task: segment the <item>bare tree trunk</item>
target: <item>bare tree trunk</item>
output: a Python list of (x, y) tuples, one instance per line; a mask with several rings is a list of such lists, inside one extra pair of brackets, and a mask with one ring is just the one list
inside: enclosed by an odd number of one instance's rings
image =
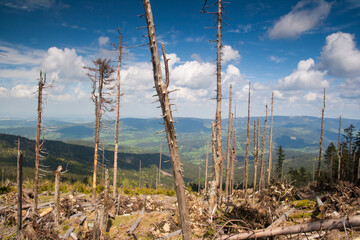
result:
[(261, 141), (261, 151), (260, 168), (260, 173), (259, 188), (259, 192), (263, 189), (265, 184), (264, 167), (264, 152), (265, 144), (266, 132), (267, 114), (267, 104), (266, 106), (266, 117), (264, 123), (263, 135)]
[[(255, 157), (254, 162), (254, 173), (253, 190), (253, 202), (254, 204), (255, 190), (256, 192), (257, 174), (257, 168), (258, 160), (259, 144), (259, 140), (260, 128), (259, 117), (257, 120), (257, 126), (256, 128), (256, 123), (254, 120), (254, 153)], [(255, 140), (255, 136), (256, 134), (256, 138)]]
[(340, 147), (340, 142), (341, 126), (341, 115), (339, 118), (339, 123), (338, 138), (337, 156), (338, 158), (338, 174), (337, 178), (339, 182), (341, 178), (341, 162)]
[(141, 188), (142, 184), (141, 183), (142, 179), (141, 166), (141, 161), (140, 159), (139, 166), (139, 188)]
[(207, 149), (206, 154), (205, 169), (205, 177), (204, 186), (205, 192), (207, 191), (208, 175), (208, 162), (209, 146), (209, 141), (207, 141)]
[(249, 85), (248, 102), (248, 111), (247, 128), (247, 136), (245, 154), (245, 165), (244, 169), (245, 173), (244, 174), (245, 178), (244, 181), (245, 197), (245, 199), (247, 194), (248, 180), (248, 169), (249, 155), (250, 133), (250, 82), (249, 80)]
[(103, 140), (102, 149), (102, 181), (105, 182), (104, 178), (105, 176), (105, 140)]
[(154, 83), (161, 106), (170, 155), (173, 171), (176, 194), (177, 198), (182, 230), (183, 239), (187, 240), (191, 239), (192, 235), (190, 220), (186, 203), (185, 189), (184, 184), (177, 142), (173, 120), (170, 102), (168, 94), (169, 77), (169, 73), (164, 45), (162, 45), (165, 67), (166, 83), (162, 79), (161, 67), (156, 38), (154, 21), (149, 0), (143, 0), (143, 2), (147, 23), (148, 34), (153, 67)]
[(234, 125), (233, 134), (233, 142), (232, 146), (233, 146), (231, 153), (231, 168), (230, 173), (231, 171), (230, 182), (230, 188), (229, 193), (231, 196), (233, 191), (234, 185), (234, 171), (235, 167), (236, 151), (236, 102), (235, 105), (235, 113), (234, 122), (233, 127)]
[(231, 144), (232, 126), (232, 84), (230, 84), (229, 103), (229, 109), (228, 126), (228, 130), (227, 147), (226, 166), (226, 175), (225, 194), (225, 198), (228, 199), (229, 195), (230, 177), (231, 173), (230, 172), (230, 157), (232, 148)]
[(22, 169), (23, 155), (20, 150), (20, 137), (18, 140), (17, 163), (17, 239), (22, 239), (21, 228), (22, 230)]
[[(100, 120), (101, 104), (97, 101), (99, 101), (97, 96), (95, 96), (95, 137), (94, 156), (94, 164), (93, 175), (92, 194), (92, 200), (94, 203), (96, 199), (96, 195), (97, 169), (98, 152), (99, 144), (99, 138), (100, 124)], [(100, 99), (102, 98), (100, 97), (99, 97)]]
[(42, 73), (40, 70), (40, 77), (38, 83), (38, 106), (37, 111), (38, 115), (37, 124), (36, 138), (35, 151), (35, 168), (34, 189), (34, 205), (33, 207), (35, 212), (37, 210), (38, 200), (38, 190), (39, 170), (40, 150), (41, 150), (40, 137), (41, 131), (42, 111), (42, 104), (43, 88), (46, 83), (46, 74), (45, 74), (43, 79)]
[(279, 235), (295, 234), (300, 233), (323, 230), (334, 229), (351, 228), (360, 225), (360, 216), (356, 215), (356, 216), (345, 217), (337, 219), (328, 219), (319, 221), (300, 224), (282, 227), (271, 228), (255, 230), (249, 232), (245, 232), (241, 233), (231, 236), (222, 236), (220, 239), (234, 240), (258, 238), (268, 238)]
[(122, 42), (122, 35), (119, 29), (119, 34), (120, 34), (119, 38), (118, 57), (117, 79), (117, 91), (116, 106), (116, 110), (115, 131), (115, 139), (114, 156), (113, 187), (113, 196), (116, 200), (117, 194), (117, 169), (118, 151), (118, 147), (119, 129), (119, 125), (120, 105), (120, 97), (121, 93), (120, 88), (120, 72), (121, 68), (122, 52), (122, 47), (123, 49)]
[[(215, 156), (214, 161), (215, 159), (215, 165), (219, 165), (218, 169), (214, 168), (218, 171), (220, 171), (221, 165), (223, 161), (222, 146), (222, 140), (221, 117), (221, 102), (222, 98), (221, 69), (221, 49), (222, 45), (221, 42), (222, 14), (222, 0), (218, 0), (217, 27), (217, 68), (216, 72), (217, 76), (217, 91), (216, 89), (217, 94), (216, 98), (217, 104), (216, 106), (215, 125), (216, 149), (215, 147), (213, 154)], [(210, 192), (211, 195), (209, 205), (210, 209), (213, 209), (216, 203), (216, 196), (216, 192), (219, 186), (220, 181), (220, 174), (213, 174), (213, 179), (211, 188), (216, 190)], [(215, 177), (219, 175), (218, 179)]]
[(267, 183), (269, 187), (270, 185), (271, 176), (272, 164), (272, 144), (273, 126), (273, 117), (274, 99), (274, 93), (272, 92), (271, 110), (271, 115), (270, 132), (269, 149), (269, 161), (268, 174)]
[(198, 193), (200, 193), (200, 188), (201, 184), (200, 179), (201, 181), (201, 165), (199, 162), (199, 169), (198, 184)]
[(60, 181), (62, 166), (58, 166), (58, 167), (55, 173), (55, 186), (54, 203), (55, 209), (54, 213), (55, 217), (55, 224), (58, 228), (59, 227), (60, 213)]
[(158, 182), (159, 188), (161, 184), (161, 168), (162, 154), (162, 143), (160, 143), (160, 149), (159, 164)]
[(319, 148), (319, 159), (317, 173), (317, 180), (320, 180), (320, 173), (321, 165), (322, 153), (322, 149), (323, 133), (324, 118), (325, 104), (325, 87), (324, 89), (323, 106), (322, 113), (321, 128)]
[(209, 191), (210, 198), (209, 201), (209, 212), (212, 213), (214, 208), (215, 208), (218, 183), (219, 183), (220, 173), (220, 166), (221, 162), (218, 159), (215, 153), (216, 153), (217, 140), (216, 135), (215, 122), (211, 122), (212, 130), (212, 150), (213, 154), (212, 155), (212, 180)]

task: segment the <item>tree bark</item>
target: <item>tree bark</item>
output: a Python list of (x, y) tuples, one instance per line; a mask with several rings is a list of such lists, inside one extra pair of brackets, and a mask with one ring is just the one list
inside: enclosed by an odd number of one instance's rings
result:
[(245, 196), (245, 198), (247, 194), (248, 180), (248, 169), (249, 155), (250, 131), (250, 82), (249, 80), (249, 85), (248, 102), (248, 111), (247, 128), (247, 136), (245, 154), (245, 165), (244, 169), (245, 173), (244, 175), (245, 177), (244, 182)]
[(264, 155), (265, 141), (266, 135), (267, 111), (267, 104), (266, 107), (266, 117), (264, 123), (263, 135), (261, 141), (261, 151), (260, 168), (260, 173), (259, 188), (259, 192), (263, 189), (264, 189), (265, 182), (264, 169)]
[(119, 125), (120, 105), (120, 93), (121, 95), (120, 86), (120, 72), (121, 68), (122, 52), (122, 47), (123, 49), (122, 42), (122, 35), (119, 30), (120, 35), (119, 38), (118, 58), (117, 79), (117, 91), (116, 106), (116, 110), (115, 131), (115, 139), (114, 156), (114, 160), (113, 181), (113, 196), (116, 200), (117, 194), (117, 169), (118, 151), (118, 147), (119, 129)]
[(232, 125), (232, 84), (230, 84), (229, 103), (229, 108), (228, 127), (227, 146), (226, 166), (226, 175), (225, 194), (225, 198), (228, 199), (229, 195), (230, 177), (231, 173), (230, 172), (230, 158), (232, 147), (231, 145)]
[(302, 233), (314, 231), (333, 229), (341, 229), (345, 227), (349, 228), (351, 227), (360, 226), (360, 215), (355, 215), (357, 216), (345, 217), (338, 219), (330, 219), (313, 222), (282, 227), (271, 228), (267, 229), (261, 229), (248, 232), (241, 233), (231, 236), (223, 236), (217, 239), (235, 240), (257, 238), (270, 237), (280, 235), (294, 234), (298, 233)]
[(208, 161), (209, 145), (209, 141), (207, 141), (207, 149), (206, 154), (205, 169), (205, 177), (204, 186), (205, 192), (207, 191), (208, 175)]
[(33, 207), (35, 212), (37, 210), (38, 200), (38, 190), (39, 172), (39, 168), (40, 152), (41, 148), (40, 139), (41, 130), (42, 112), (42, 102), (43, 88), (46, 82), (46, 74), (45, 74), (43, 79), (42, 73), (40, 70), (40, 77), (38, 83), (38, 106), (37, 111), (38, 115), (37, 124), (36, 138), (35, 149), (35, 167), (34, 188), (34, 205)]
[(340, 147), (340, 142), (341, 126), (341, 115), (339, 118), (339, 123), (338, 138), (337, 156), (338, 158), (338, 171), (337, 180), (340, 181), (341, 177), (341, 162)]
[(55, 220), (55, 224), (58, 228), (59, 227), (60, 213), (60, 181), (62, 166), (58, 166), (58, 167), (55, 173), (55, 187), (54, 202), (55, 212), (54, 210)]
[(321, 161), (322, 157), (322, 149), (323, 135), (324, 119), (325, 103), (325, 88), (324, 88), (323, 105), (322, 112), (321, 129), (320, 135), (319, 150), (319, 157), (317, 173), (317, 179), (319, 182), (320, 178)]
[(234, 171), (235, 167), (236, 153), (236, 103), (235, 106), (235, 113), (234, 122), (233, 127), (234, 125), (233, 136), (233, 148), (231, 152), (231, 167), (230, 173), (231, 171), (230, 182), (230, 186), (229, 193), (231, 196), (233, 191), (234, 185)]
[(20, 150), (20, 137), (18, 140), (17, 163), (17, 239), (22, 239), (21, 228), (22, 230), (22, 178), (23, 180), (22, 173), (22, 169), (23, 155)]
[[(170, 102), (168, 94), (169, 76), (169, 71), (165, 63), (166, 79), (166, 83), (162, 79), (161, 67), (156, 38), (154, 21), (149, 0), (143, 0), (143, 2), (147, 23), (148, 34), (153, 67), (154, 83), (161, 106), (167, 139), (173, 171), (176, 194), (177, 198), (182, 230), (183, 239), (188, 240), (192, 238), (190, 220), (186, 203), (185, 189), (184, 184), (177, 142), (173, 120)], [(164, 45), (162, 45), (164, 60), (167, 64), (167, 60)]]
[(271, 110), (271, 115), (270, 132), (269, 149), (269, 160), (268, 174), (267, 183), (269, 187), (270, 185), (271, 176), (272, 166), (272, 144), (273, 126), (273, 118), (274, 98), (274, 93), (272, 92)]
[[(254, 201), (256, 188), (257, 180), (257, 168), (258, 160), (259, 142), (259, 138), (260, 128), (259, 117), (257, 120), (257, 126), (256, 128), (256, 123), (254, 120), (254, 152), (255, 156), (254, 161), (254, 173), (253, 190), (253, 203)], [(256, 134), (256, 138), (255, 140), (255, 136)]]

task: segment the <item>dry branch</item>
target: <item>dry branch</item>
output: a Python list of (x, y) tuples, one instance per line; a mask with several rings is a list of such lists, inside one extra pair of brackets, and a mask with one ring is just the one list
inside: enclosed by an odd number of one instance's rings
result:
[(140, 216), (132, 225), (127, 231), (128, 236), (129, 235), (133, 235), (134, 230), (135, 231), (139, 224), (141, 220), (144, 216), (144, 212), (145, 210), (143, 207), (143, 209)]
[(268, 229), (261, 229), (242, 233), (231, 236), (223, 236), (217, 239), (237, 240), (244, 239), (248, 239), (266, 237), (270, 237), (279, 235), (283, 235), (301, 233), (309, 232), (314, 231), (336, 229), (340, 229), (346, 227), (351, 227), (360, 226), (360, 215), (355, 215), (357, 216), (352, 216), (348, 218), (344, 217), (339, 219), (330, 219), (313, 222), (295, 225), (289, 226), (272, 228)]

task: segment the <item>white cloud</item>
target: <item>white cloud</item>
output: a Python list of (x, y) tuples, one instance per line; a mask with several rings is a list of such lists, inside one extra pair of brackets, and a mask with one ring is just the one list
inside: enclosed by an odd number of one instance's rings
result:
[(273, 93), (274, 93), (274, 97), (277, 99), (284, 99), (284, 94), (278, 90), (274, 90)]
[(274, 55), (270, 56), (269, 55), (269, 60), (276, 63), (280, 63), (286, 60), (285, 59), (285, 58), (280, 57), (276, 56), (272, 56)]
[(10, 0), (5, 0), (2, 4), (8, 7), (18, 9), (24, 10), (31, 11), (35, 9), (44, 8), (50, 8), (54, 6), (56, 2), (55, 0), (14, 0), (8, 1)]
[(48, 49), (47, 56), (42, 60), (41, 67), (47, 74), (51, 79), (51, 80), (55, 78), (57, 82), (72, 82), (88, 80), (84, 73), (83, 68), (85, 65), (81, 56), (77, 55), (76, 49), (70, 49), (66, 48), (64, 49), (60, 49), (56, 47), (52, 47)]
[(299, 37), (302, 33), (311, 29), (317, 26), (326, 19), (330, 12), (331, 4), (323, 0), (303, 0), (298, 2), (296, 6), (287, 14), (283, 16), (275, 23), (273, 27), (268, 30), (268, 34), (270, 38), (274, 39), (285, 38), (295, 38)]
[(185, 38), (185, 41), (188, 42), (194, 42), (198, 43), (206, 41), (205, 40), (205, 36), (201, 36), (197, 37), (189, 37)]
[(338, 32), (330, 35), (326, 37), (326, 43), (322, 50), (321, 57), (321, 63), (324, 68), (328, 70), (329, 74), (339, 77), (348, 78), (357, 78), (360, 74), (360, 50), (356, 48), (356, 44), (354, 40), (354, 35), (348, 33)]
[(315, 101), (318, 97), (318, 94), (313, 92), (309, 92), (308, 94), (304, 96), (304, 99), (309, 102)]
[(0, 97), (5, 97), (9, 95), (9, 90), (3, 87), (0, 87)]
[(14, 86), (11, 90), (11, 96), (18, 98), (29, 98), (34, 96), (34, 93), (36, 93), (36, 86), (34, 85), (28, 85), (21, 84)]
[(222, 48), (222, 60), (224, 64), (230, 61), (238, 61), (242, 58), (241, 57), (238, 50), (234, 50), (231, 46), (227, 45), (224, 45)]
[(277, 84), (279, 88), (290, 90), (288, 89), (308, 89), (321, 88), (325, 88), (329, 87), (329, 83), (327, 80), (323, 79), (326, 72), (319, 71), (315, 67), (314, 59), (310, 58), (307, 60), (301, 60), (298, 64), (297, 69), (290, 75), (282, 79), (279, 79)]
[(0, 46), (0, 52), (2, 53), (0, 56), (0, 63), (2, 64), (17, 65), (23, 65), (34, 66), (39, 64), (46, 53), (46, 51), (40, 50), (36, 50), (19, 46), (15, 46), (17, 47), (15, 48), (12, 46)]
[(102, 36), (98, 38), (98, 43), (100, 47), (101, 47), (109, 43), (109, 39), (110, 41), (109, 37), (106, 37)]
[(226, 70), (223, 74), (223, 83), (232, 83), (233, 85), (240, 81), (241, 79), (242, 81), (242, 76), (239, 69), (233, 65), (231, 64), (229, 64), (226, 69)]

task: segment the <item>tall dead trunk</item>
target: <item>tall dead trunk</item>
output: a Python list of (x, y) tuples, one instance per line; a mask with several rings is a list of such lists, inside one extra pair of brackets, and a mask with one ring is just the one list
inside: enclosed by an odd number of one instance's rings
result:
[(236, 151), (236, 103), (235, 106), (235, 114), (233, 128), (232, 146), (231, 157), (230, 178), (230, 184), (229, 195), (232, 195), (232, 193), (234, 186), (234, 171), (235, 167)]
[(201, 179), (201, 164), (199, 164), (199, 171), (198, 175), (199, 173), (198, 178), (198, 193), (200, 193)]
[(173, 170), (175, 189), (177, 198), (182, 230), (183, 239), (187, 240), (191, 239), (192, 235), (191, 231), (190, 220), (186, 203), (185, 189), (184, 184), (177, 142), (170, 103), (168, 86), (169, 84), (169, 70), (167, 64), (167, 60), (164, 45), (162, 45), (166, 74), (166, 82), (162, 81), (162, 77), (160, 61), (155, 31), (155, 27), (150, 2), (149, 0), (143, 0), (147, 25), (149, 41), (152, 58), (154, 81), (155, 87), (161, 106), (167, 139), (170, 155)]
[(254, 163), (254, 173), (253, 190), (253, 203), (254, 201), (255, 193), (256, 189), (257, 179), (257, 168), (258, 160), (259, 146), (259, 142), (260, 126), (259, 117), (257, 120), (257, 128), (256, 125), (256, 121), (254, 121), (254, 156), (255, 154)]
[(118, 151), (118, 147), (119, 129), (119, 125), (120, 105), (120, 97), (121, 93), (120, 88), (120, 72), (121, 68), (122, 52), (122, 47), (123, 49), (122, 42), (122, 35), (119, 30), (120, 37), (119, 35), (119, 39), (118, 56), (117, 79), (117, 87), (116, 108), (116, 112), (115, 129), (114, 160), (113, 181), (113, 196), (116, 200), (117, 194), (117, 171)]
[(249, 153), (250, 135), (250, 82), (249, 80), (249, 85), (248, 102), (248, 111), (247, 128), (247, 136), (245, 154), (245, 162), (244, 173), (244, 183), (245, 195), (247, 194), (248, 180), (248, 171)]
[(104, 180), (105, 174), (105, 142), (103, 139), (102, 148), (102, 181), (105, 182)]
[(269, 187), (270, 185), (271, 176), (272, 166), (272, 144), (273, 126), (273, 118), (274, 98), (274, 93), (272, 92), (271, 110), (271, 114), (270, 131), (269, 149), (269, 160), (268, 171), (267, 169), (268, 174), (267, 183)]
[(212, 132), (212, 153), (213, 151), (212, 158), (212, 181), (210, 185), (209, 193), (210, 197), (209, 202), (209, 212), (212, 213), (215, 207), (217, 195), (217, 188), (220, 180), (220, 173), (221, 163), (218, 159), (216, 153), (217, 142), (216, 133), (216, 129), (215, 122), (211, 122)]
[(55, 173), (55, 186), (54, 199), (54, 203), (55, 208), (54, 210), (55, 220), (55, 224), (58, 228), (59, 227), (60, 213), (60, 178), (61, 174), (62, 166), (58, 166), (58, 167)]
[(140, 189), (142, 185), (141, 181), (142, 183), (142, 179), (141, 166), (141, 161), (140, 159), (139, 166), (139, 187)]
[(37, 111), (38, 115), (37, 124), (36, 138), (35, 149), (35, 167), (34, 188), (34, 200), (33, 207), (35, 212), (37, 210), (38, 200), (38, 191), (39, 171), (39, 165), (41, 146), (40, 139), (41, 131), (42, 111), (42, 105), (43, 89), (46, 83), (46, 73), (43, 78), (42, 73), (40, 70), (40, 77), (38, 83), (38, 106)]
[(206, 154), (205, 169), (205, 177), (204, 186), (205, 192), (207, 191), (208, 175), (208, 162), (209, 146), (209, 141), (207, 141), (207, 149)]
[(317, 173), (317, 179), (319, 182), (320, 178), (321, 163), (322, 155), (322, 149), (323, 135), (324, 119), (325, 103), (325, 88), (324, 88), (323, 105), (322, 112), (321, 129), (320, 135), (319, 150), (319, 157)]
[(230, 157), (232, 148), (231, 144), (232, 126), (232, 84), (230, 84), (229, 103), (229, 108), (228, 127), (227, 148), (226, 165), (226, 175), (225, 194), (225, 198), (228, 199), (229, 195), (230, 177), (231, 173), (230, 172)]
[(161, 168), (162, 154), (162, 143), (160, 143), (160, 149), (159, 164), (159, 168), (158, 175), (159, 173), (158, 178), (158, 184), (160, 188), (161, 182)]
[(22, 239), (21, 228), (22, 230), (22, 179), (23, 181), (22, 173), (22, 169), (23, 155), (20, 150), (20, 137), (18, 140), (17, 160), (17, 239)]
[(95, 102), (96, 100), (95, 107), (95, 136), (94, 157), (93, 179), (92, 190), (92, 200), (94, 203), (96, 199), (96, 195), (97, 171), (97, 163), (98, 157), (99, 141), (100, 121), (101, 109), (102, 108), (98, 106), (100, 105), (101, 106), (101, 102), (99, 105), (98, 100), (98, 98), (99, 97), (95, 96)]
[(342, 157), (340, 153), (340, 147), (341, 147), (340, 143), (341, 127), (341, 115), (339, 118), (339, 122), (338, 139), (337, 153), (338, 161), (338, 171), (337, 180), (340, 181), (341, 177), (341, 157)]
[(265, 182), (264, 169), (264, 154), (265, 142), (266, 134), (267, 116), (267, 104), (266, 106), (266, 117), (264, 121), (264, 125), (263, 134), (261, 141), (261, 150), (260, 167), (260, 173), (259, 188), (259, 192), (263, 189), (264, 189)]

